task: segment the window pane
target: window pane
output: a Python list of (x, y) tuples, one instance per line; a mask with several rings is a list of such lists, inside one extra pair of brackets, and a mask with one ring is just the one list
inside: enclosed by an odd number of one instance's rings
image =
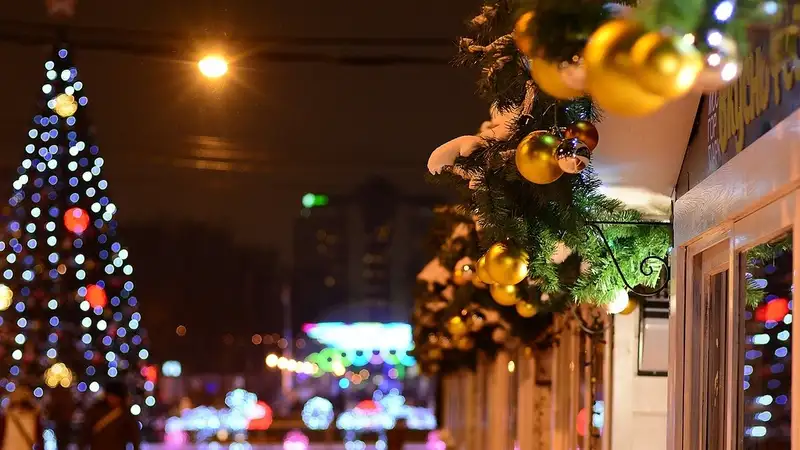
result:
[(745, 450), (789, 449), (791, 430), (791, 373), (792, 271), (792, 261), (791, 234), (775, 241), (760, 245), (748, 251), (743, 261), (746, 269), (744, 288), (745, 302), (744, 319), (745, 335), (743, 361), (743, 428)]

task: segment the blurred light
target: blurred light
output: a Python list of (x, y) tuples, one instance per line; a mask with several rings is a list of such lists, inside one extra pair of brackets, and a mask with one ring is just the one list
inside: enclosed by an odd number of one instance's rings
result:
[(269, 354), (266, 358), (265, 361), (267, 366), (271, 368), (273, 368), (277, 366), (278, 362), (279, 359), (277, 355), (273, 354)]
[(174, 378), (180, 376), (182, 372), (182, 367), (179, 361), (167, 361), (162, 364), (162, 374), (166, 377), (170, 377)]
[(228, 63), (221, 55), (208, 55), (198, 62), (198, 68), (203, 75), (208, 78), (219, 78), (226, 74), (228, 70)]
[(327, 399), (320, 397), (313, 397), (304, 404), (301, 415), (304, 424), (311, 430), (327, 430), (334, 418), (334, 409), (332, 403)]
[(319, 207), (328, 205), (329, 201), (329, 197), (326, 195), (315, 194), (311, 193), (308, 193), (303, 196), (301, 201), (302, 205), (306, 208)]
[(185, 336), (186, 334), (186, 327), (182, 325), (179, 325), (176, 329), (176, 334), (181, 337)]
[(508, 372), (512, 373), (514, 372), (516, 367), (515, 366), (515, 362), (513, 361), (509, 361), (507, 367), (508, 365)]

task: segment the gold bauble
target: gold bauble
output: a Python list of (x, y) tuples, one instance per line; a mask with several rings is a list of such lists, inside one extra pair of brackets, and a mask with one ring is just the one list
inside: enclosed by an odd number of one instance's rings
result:
[(537, 312), (535, 306), (527, 302), (521, 301), (516, 304), (516, 309), (519, 315), (524, 318), (529, 318), (534, 316)]
[(464, 337), (457, 340), (456, 344), (456, 348), (462, 351), (466, 351), (472, 349), (474, 345), (474, 341), (470, 338), (466, 337)]
[(494, 283), (486, 267), (486, 259), (485, 255), (479, 258), (475, 265), (475, 270), (477, 277), (481, 281), (486, 284), (490, 284)]
[(490, 294), (495, 301), (502, 306), (513, 306), (519, 302), (516, 286), (512, 285), (507, 285), (493, 284), (490, 289)]
[(528, 11), (521, 15), (515, 24), (513, 35), (517, 48), (526, 56), (531, 57), (534, 53), (535, 43), (531, 31), (531, 26), (535, 15), (533, 11)]
[(701, 54), (689, 41), (677, 36), (655, 31), (641, 36), (636, 42), (631, 50), (631, 58), (635, 67), (637, 78), (641, 86), (651, 93), (670, 99), (681, 97), (690, 91), (703, 67), (703, 60)]
[(560, 99), (566, 100), (581, 97), (584, 93), (581, 91), (570, 87), (565, 83), (558, 63), (549, 61), (539, 57), (530, 57), (530, 72), (533, 79), (539, 88), (551, 96)]
[(510, 285), (515, 285), (519, 283), (527, 277), (529, 259), (527, 253), (521, 250), (509, 248), (506, 244), (500, 243), (496, 243), (487, 251), (485, 265), (490, 276), (497, 284)]
[(576, 138), (582, 142), (592, 151), (597, 147), (599, 140), (599, 134), (597, 129), (591, 122), (585, 121), (577, 121), (565, 127), (564, 136), (565, 139)]
[(605, 23), (593, 33), (584, 50), (583, 57), (587, 72), (587, 91), (600, 107), (608, 112), (624, 116), (642, 116), (650, 114), (663, 106), (667, 100), (641, 87), (630, 52), (637, 40), (645, 34), (644, 28), (636, 22), (624, 19), (616, 19)]
[(455, 337), (459, 337), (465, 335), (468, 331), (467, 325), (464, 322), (460, 317), (457, 316), (450, 319), (447, 324), (447, 329), (450, 334)]
[(488, 285), (482, 281), (478, 276), (476, 276), (471, 279), (473, 286), (479, 289), (485, 289)]
[(74, 96), (62, 93), (57, 96), (53, 101), (54, 103), (52, 108), (60, 117), (65, 118), (74, 115), (78, 108), (78, 105), (74, 97)]
[(548, 184), (557, 180), (563, 173), (557, 162), (554, 153), (560, 142), (556, 136), (546, 131), (540, 130), (528, 134), (519, 144), (516, 151), (515, 158), (517, 169), (522, 176), (529, 181), (536, 184)]

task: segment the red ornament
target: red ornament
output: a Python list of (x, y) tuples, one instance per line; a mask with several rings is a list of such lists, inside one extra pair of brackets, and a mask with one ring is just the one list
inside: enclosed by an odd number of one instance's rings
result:
[(755, 312), (755, 316), (756, 320), (763, 322), (773, 321), (777, 322), (782, 321), (789, 312), (788, 300), (783, 298), (778, 298), (768, 302), (767, 304), (760, 305)]
[(75, 207), (67, 210), (64, 216), (64, 224), (68, 230), (76, 234), (82, 234), (88, 227), (90, 219), (88, 214), (85, 210)]
[(249, 431), (265, 431), (271, 426), (273, 419), (273, 411), (264, 401), (258, 401), (256, 407), (258, 412), (256, 417), (250, 420), (247, 427)]
[(155, 366), (150, 365), (144, 366), (141, 370), (141, 375), (148, 381), (155, 383), (158, 377), (158, 370)]
[(94, 308), (100, 307), (102, 308), (106, 306), (107, 302), (107, 296), (104, 289), (101, 287), (93, 284), (87, 287), (87, 292), (85, 297), (91, 307)]

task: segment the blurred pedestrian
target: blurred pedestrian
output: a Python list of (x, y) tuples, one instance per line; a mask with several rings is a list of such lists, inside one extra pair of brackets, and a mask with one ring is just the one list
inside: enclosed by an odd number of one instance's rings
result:
[(67, 450), (72, 440), (72, 423), (74, 414), (76, 407), (74, 398), (72, 392), (69, 388), (59, 386), (51, 390), (50, 395), (50, 401), (47, 410), (49, 420), (53, 423), (56, 442), (58, 450)]
[(394, 427), (387, 432), (387, 450), (403, 450), (407, 437), (407, 424), (405, 419), (398, 419), (396, 422)]
[(128, 394), (127, 387), (121, 382), (110, 382), (105, 387), (104, 396), (87, 411), (83, 426), (80, 446), (81, 450), (126, 450), (131, 449), (138, 450), (140, 443), (140, 435), (138, 423), (130, 412), (128, 402)]
[(0, 421), (0, 450), (25, 450), (29, 449), (38, 450), (44, 450), (43, 429), (40, 411), (36, 401), (29, 388), (19, 385), (9, 396), (9, 404)]

